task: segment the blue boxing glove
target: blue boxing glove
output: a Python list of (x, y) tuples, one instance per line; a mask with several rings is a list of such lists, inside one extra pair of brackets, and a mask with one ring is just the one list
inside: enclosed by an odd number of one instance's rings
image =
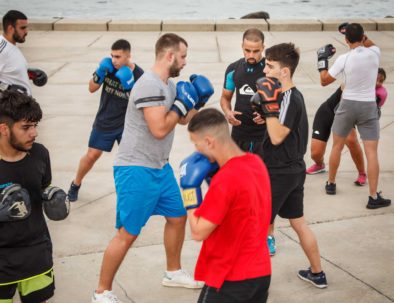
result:
[(112, 59), (108, 57), (107, 57), (103, 59), (102, 59), (100, 63), (98, 68), (96, 70), (93, 75), (93, 81), (97, 84), (102, 84), (106, 75), (109, 73), (111, 73), (114, 71), (114, 67), (112, 63)]
[(126, 66), (122, 66), (115, 74), (115, 75), (120, 81), (122, 85), (125, 90), (131, 90), (134, 84), (134, 77), (133, 72), (130, 67)]
[(199, 100), (195, 107), (193, 107), (197, 110), (198, 110), (204, 106), (207, 102), (209, 98), (213, 95), (214, 91), (214, 89), (209, 79), (202, 75), (200, 75), (192, 74), (189, 79), (193, 85), (197, 92)]
[(198, 101), (198, 95), (193, 85), (189, 82), (180, 81), (177, 83), (176, 90), (176, 96), (173, 106), (172, 104), (171, 110), (176, 112), (179, 116), (183, 117), (186, 116), (189, 111), (194, 108)]
[(201, 185), (205, 178), (211, 173), (217, 170), (218, 166), (216, 162), (212, 164), (202, 153), (195, 152), (181, 162), (180, 169), (180, 186), (182, 190), (182, 194), (184, 206), (187, 210), (199, 207), (202, 201)]

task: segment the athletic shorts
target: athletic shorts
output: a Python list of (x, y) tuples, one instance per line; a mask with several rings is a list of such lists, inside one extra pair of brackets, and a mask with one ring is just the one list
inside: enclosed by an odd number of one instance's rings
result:
[(235, 140), (234, 138), (234, 140), (239, 147), (241, 149), (246, 152), (251, 152), (249, 153), (257, 154), (262, 160), (263, 158), (263, 142), (261, 141), (253, 141)]
[(128, 233), (138, 236), (142, 228), (152, 215), (161, 215), (167, 217), (181, 217), (186, 215), (179, 187), (176, 180), (171, 166), (167, 163), (162, 169), (149, 168), (140, 166), (114, 166), (114, 173), (115, 185), (117, 197), (116, 226), (117, 229), (124, 227)]
[(268, 296), (268, 290), (270, 285), (271, 275), (262, 277), (240, 281), (224, 281), (223, 286), (219, 289), (205, 285), (202, 289), (197, 303), (266, 303)]
[(375, 141), (379, 140), (380, 128), (379, 122), (378, 109), (375, 102), (366, 102), (347, 100), (342, 99), (340, 103), (335, 115), (332, 130), (336, 135), (344, 138), (348, 136), (352, 128), (356, 126), (362, 140), (371, 140)]
[(115, 142), (115, 141), (119, 144), (121, 140), (123, 131), (123, 128), (118, 129), (113, 131), (102, 131), (98, 130), (95, 128), (93, 128), (90, 135), (88, 146), (95, 149), (107, 152), (111, 152), (112, 149)]
[(334, 119), (335, 114), (334, 113), (324, 102), (323, 104), (321, 104), (316, 113), (313, 121), (312, 138), (315, 139), (322, 141), (327, 142), (329, 138), (331, 133), (331, 129)]
[(20, 281), (7, 284), (0, 284), (0, 303), (12, 303), (16, 290), (18, 290), (22, 303), (40, 303), (46, 301), (54, 295), (55, 285), (54, 279), (53, 268), (45, 273), (29, 278)]
[(272, 197), (272, 208), (271, 225), (274, 221), (277, 214), (278, 215), (283, 218), (290, 219), (294, 219), (299, 218), (303, 216), (303, 206), (304, 190), (304, 186), (306, 175), (305, 170), (304, 172), (293, 174), (270, 174), (271, 187)]

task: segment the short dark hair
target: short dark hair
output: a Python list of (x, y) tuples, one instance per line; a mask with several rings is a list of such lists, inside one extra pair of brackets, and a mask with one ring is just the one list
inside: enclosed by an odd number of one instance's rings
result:
[(273, 46), (265, 50), (266, 59), (270, 61), (274, 61), (279, 63), (281, 67), (289, 67), (292, 77), (300, 60), (299, 48), (298, 50), (293, 43), (282, 43)]
[(169, 33), (162, 35), (157, 41), (155, 47), (155, 54), (157, 58), (160, 53), (161, 53), (171, 48), (175, 50), (176, 51), (178, 51), (180, 47), (181, 42), (182, 43), (187, 47), (188, 45), (185, 39), (173, 33)]
[(8, 90), (0, 92), (0, 123), (6, 123), (10, 128), (15, 123), (24, 120), (28, 122), (39, 122), (42, 117), (42, 111), (39, 105), (34, 98), (25, 94), (15, 91)]
[(188, 125), (188, 131), (191, 132), (197, 132), (208, 129), (218, 127), (223, 125), (228, 128), (228, 126), (227, 121), (225, 117), (219, 110), (213, 108), (209, 108), (200, 111), (191, 119)]
[(383, 77), (383, 81), (387, 80), (386, 79), (386, 74), (385, 70), (381, 67), (379, 67), (378, 70), (378, 74), (382, 75)]
[(362, 42), (364, 37), (364, 30), (360, 23), (351, 23), (346, 26), (346, 31), (345, 36), (347, 40), (351, 43)]
[(3, 17), (2, 23), (3, 27), (3, 31), (6, 32), (9, 25), (11, 25), (14, 27), (15, 27), (17, 20), (27, 20), (27, 16), (21, 12), (16, 10), (9, 10)]
[(131, 51), (131, 46), (129, 42), (127, 40), (123, 39), (118, 39), (120, 40), (115, 41), (112, 46), (111, 49), (114, 50), (118, 50)]
[(263, 44), (264, 40), (264, 35), (262, 31), (256, 28), (250, 28), (246, 30), (243, 35), (243, 40), (245, 40), (245, 39), (249, 41), (257, 42), (261, 41)]

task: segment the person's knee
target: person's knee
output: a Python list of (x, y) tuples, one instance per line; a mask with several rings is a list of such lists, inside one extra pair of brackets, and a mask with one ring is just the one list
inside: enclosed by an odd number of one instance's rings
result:
[(167, 224), (169, 224), (174, 227), (183, 228), (186, 224), (187, 217), (186, 216), (182, 216), (180, 217), (166, 217)]
[(102, 153), (101, 151), (97, 150), (93, 150), (89, 149), (85, 157), (87, 160), (87, 161), (91, 163), (95, 163), (100, 157)]
[(118, 232), (115, 237), (126, 246), (131, 246), (133, 242), (137, 239), (138, 235), (133, 235), (128, 232), (124, 227), (123, 227), (119, 229)]

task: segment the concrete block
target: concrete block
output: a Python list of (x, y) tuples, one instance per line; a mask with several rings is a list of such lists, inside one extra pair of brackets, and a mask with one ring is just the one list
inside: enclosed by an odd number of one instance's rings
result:
[(215, 21), (211, 20), (163, 20), (162, 27), (162, 31), (170, 32), (173, 31), (215, 31)]
[(372, 19), (372, 21), (376, 22), (377, 26), (377, 30), (380, 31), (394, 31), (394, 18), (380, 18), (378, 19)]
[(60, 20), (62, 19), (30, 19), (28, 20), (29, 30), (46, 31), (50, 31), (54, 29), (54, 24)]
[(252, 27), (257, 28), (263, 31), (268, 31), (268, 24), (266, 20), (262, 19), (225, 19), (223, 20), (217, 20), (216, 23), (216, 31), (240, 31), (242, 32)]
[(110, 22), (110, 19), (94, 20), (90, 20), (68, 19), (63, 19), (61, 20), (60, 20), (54, 24), (54, 30), (61, 31), (107, 31), (108, 27), (108, 22)]
[(377, 26), (375, 21), (368, 19), (363, 19), (359, 18), (361, 19), (319, 19), (320, 23), (321, 21), (323, 25), (323, 31), (337, 31), (340, 24), (344, 22), (354, 23), (358, 23), (362, 25), (365, 31), (375, 31), (377, 30)]
[(111, 31), (161, 31), (162, 21), (160, 20), (113, 20), (108, 23), (108, 30)]
[(322, 29), (322, 24), (319, 20), (305, 19), (306, 20), (290, 19), (282, 20), (268, 19), (267, 21), (269, 25), (269, 30), (272, 31), (321, 31)]

